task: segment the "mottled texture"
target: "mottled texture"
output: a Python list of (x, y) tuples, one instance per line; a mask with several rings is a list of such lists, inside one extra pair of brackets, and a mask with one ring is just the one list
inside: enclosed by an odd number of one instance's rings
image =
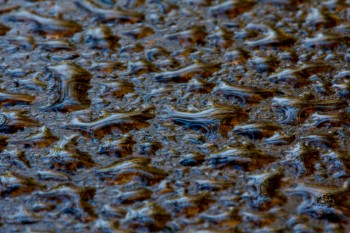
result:
[(350, 49), (350, 2), (342, 0), (47, 0), (0, 0), (0, 232), (206, 232), (267, 233), (274, 232), (350, 232)]

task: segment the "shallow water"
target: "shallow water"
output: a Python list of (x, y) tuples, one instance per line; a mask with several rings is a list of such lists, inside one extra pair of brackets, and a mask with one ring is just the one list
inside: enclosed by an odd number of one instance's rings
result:
[(349, 62), (350, 2), (342, 0), (98, 0), (0, 0), (0, 151), (0, 232), (296, 232), (350, 232), (350, 227), (350, 69)]

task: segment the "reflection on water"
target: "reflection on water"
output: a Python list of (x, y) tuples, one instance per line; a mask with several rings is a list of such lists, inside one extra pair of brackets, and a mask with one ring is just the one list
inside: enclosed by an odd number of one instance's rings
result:
[(349, 155), (350, 136), (349, 105), (350, 87), (349, 18), (349, 1), (292, 0), (132, 0), (0, 0), (0, 197), (0, 232), (259, 232), (350, 232), (350, 162)]

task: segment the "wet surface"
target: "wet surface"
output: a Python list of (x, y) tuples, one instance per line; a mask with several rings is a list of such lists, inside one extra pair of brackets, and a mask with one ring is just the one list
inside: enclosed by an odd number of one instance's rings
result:
[(350, 27), (349, 2), (344, 0), (223, 0), (76, 0), (70, 1), (0, 0), (0, 151), (0, 232), (312, 232), (350, 232), (350, 110), (349, 105), (350, 51), (348, 47)]

